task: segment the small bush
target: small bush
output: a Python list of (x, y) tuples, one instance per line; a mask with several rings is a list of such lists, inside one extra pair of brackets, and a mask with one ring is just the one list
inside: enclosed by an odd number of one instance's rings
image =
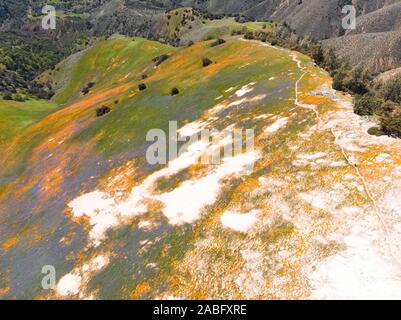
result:
[(12, 100), (12, 95), (9, 93), (5, 93), (3, 97), (3, 100)]
[(225, 43), (227, 42), (223, 39), (220, 38), (218, 39), (211, 44), (210, 47), (215, 47)]
[(179, 94), (179, 90), (177, 88), (173, 88), (171, 91), (171, 95), (174, 96)]
[(382, 128), (382, 130), (385, 134), (396, 137), (401, 138), (401, 113), (385, 113), (385, 114), (381, 116), (380, 121)]
[(103, 106), (101, 107), (96, 109), (96, 116), (99, 117), (103, 116), (108, 113), (112, 111), (111, 110), (108, 106)]
[(208, 58), (204, 58), (202, 61), (203, 68), (204, 67), (206, 67), (212, 64), (213, 62)]
[(87, 95), (94, 86), (95, 84), (94, 82), (90, 82), (82, 89), (81, 93), (82, 91), (83, 95)]
[(382, 114), (389, 113), (396, 113), (399, 109), (400, 107), (395, 103), (391, 101), (386, 101), (381, 107), (381, 112)]
[(354, 112), (359, 115), (363, 116), (376, 114), (380, 112), (381, 104), (382, 106), (382, 101), (375, 96), (375, 95), (371, 93), (368, 93), (362, 96), (357, 96), (355, 99)]
[(344, 87), (351, 93), (362, 95), (363, 95), (368, 92), (368, 90), (365, 84), (361, 81), (352, 77), (351, 77), (344, 82)]
[(381, 90), (382, 95), (385, 100), (389, 100), (399, 104), (401, 104), (401, 75), (400, 75), (395, 78), (395, 79), (384, 84)]
[(245, 33), (244, 38), (248, 40), (252, 40), (256, 38), (255, 37), (253, 33), (254, 32), (248, 31), (249, 32)]
[(322, 48), (321, 45), (315, 45), (311, 50), (311, 55), (316, 64), (320, 66), (323, 63), (324, 59), (324, 53)]
[(333, 80), (333, 89), (340, 91), (345, 91), (344, 82), (345, 79), (347, 75), (342, 71), (340, 70), (334, 75)]
[(24, 102), (25, 100), (25, 99), (21, 94), (17, 94), (14, 96), (14, 100), (18, 102)]
[(155, 65), (158, 66), (168, 59), (169, 57), (168, 55), (164, 54), (159, 56), (158, 56), (152, 59), (153, 62), (155, 62)]
[(368, 134), (376, 136), (380, 136), (385, 135), (385, 134), (380, 127), (373, 127), (369, 128), (367, 132), (368, 132)]

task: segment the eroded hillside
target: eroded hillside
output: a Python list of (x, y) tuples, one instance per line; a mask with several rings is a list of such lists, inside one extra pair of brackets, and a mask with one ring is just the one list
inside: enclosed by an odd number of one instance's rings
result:
[[(400, 208), (401, 142), (395, 138), (370, 136), (365, 132), (372, 124), (352, 113), (351, 98), (331, 90), (331, 79), (306, 56), (258, 42), (231, 37), (226, 43), (211, 48), (210, 41), (179, 49), (146, 40), (119, 37), (102, 42), (85, 52), (62, 63), (51, 77), (65, 79), (53, 100), (63, 106), (48, 116), (38, 117), (4, 147), (4, 155), (1, 160), (0, 227), (0, 292), (1, 298), (123, 298), (127, 299), (174, 298), (210, 299), (353, 298), (400, 298)], [(197, 162), (211, 145), (197, 142), (167, 166), (150, 166), (145, 159), (147, 131), (157, 128), (167, 131), (170, 120), (177, 120), (181, 133), (194, 133), (206, 129), (255, 129), (255, 148), (225, 159), (218, 165), (203, 165)], [(56, 290), (45, 291), (41, 286), (43, 265), (53, 265), (58, 273)], [(94, 110), (102, 105), (110, 106), (112, 112), (97, 118)], [(170, 56), (157, 67), (152, 59), (163, 54)], [(202, 60), (206, 56), (214, 63), (202, 68)], [(90, 81), (94, 83), (86, 95), (81, 91)], [(139, 92), (139, 83), (146, 83), (147, 89)], [(171, 96), (173, 86), (179, 89), (179, 95)]]

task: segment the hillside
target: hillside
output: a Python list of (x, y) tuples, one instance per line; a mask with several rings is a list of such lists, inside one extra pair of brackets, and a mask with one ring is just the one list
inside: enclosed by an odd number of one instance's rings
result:
[[(230, 3), (221, 8), (216, 2), (204, 1), (204, 7), (213, 12), (236, 13), (262, 20), (272, 20), (288, 24), (300, 35), (320, 40), (330, 39), (323, 42), (327, 47), (333, 47), (339, 55), (349, 61), (351, 66), (362, 66), (377, 74), (401, 66), (401, 38), (400, 27), (401, 1), (397, 0), (359, 0), (355, 1), (339, 0), (335, 1), (329, 0), (290, 1), (280, 0), (270, 1), (260, 0), (242, 2), (238, 1), (224, 1), (219, 3)], [(341, 25), (343, 16), (341, 12), (343, 6), (354, 3), (357, 10), (357, 30), (343, 30)]]
[[(206, 17), (236, 16), (241, 21), (255, 20), (262, 21), (272, 21), (288, 24), (299, 35), (319, 40), (327, 40), (323, 42), (329, 47), (334, 47), (339, 55), (349, 60), (352, 65), (365, 65), (376, 74), (401, 66), (399, 54), (401, 50), (399, 35), (401, 0), (305, 0), (299, 1), (277, 0), (250, 0), (244, 1), (230, 0), (220, 1), (202, 0), (165, 0), (151, 1), (129, 0), (113, 0), (91, 1), (75, 0), (53, 2), (62, 14), (62, 23), (68, 24), (63, 34), (68, 34), (70, 29), (76, 30), (73, 25), (80, 22), (87, 23), (79, 26), (83, 33), (93, 36), (108, 36), (118, 33), (130, 36), (140, 36), (156, 40), (162, 39), (174, 45), (185, 44), (192, 36), (196, 41), (203, 36), (205, 30), (197, 32), (191, 31), (190, 26), (197, 30), (201, 27)], [(6, 0), (0, 8), (2, 31), (8, 31), (16, 29), (33, 30), (40, 20), (43, 0), (24, 1)], [(181, 7), (193, 8), (202, 13), (199, 17), (183, 26), (176, 24), (173, 29), (166, 27), (167, 19), (167, 12)], [(357, 30), (343, 30), (342, 24), (343, 15), (341, 11), (344, 5), (353, 4), (357, 7)], [(25, 15), (30, 5), (33, 16), (27, 19)], [(361, 51), (366, 53), (361, 63), (360, 55)], [(385, 44), (391, 44), (387, 50)]]
[[(260, 42), (226, 36), (226, 43), (212, 46), (213, 40), (179, 48), (140, 38), (115, 36), (63, 61), (52, 72), (41, 75), (55, 82), (58, 91), (47, 108), (40, 102), (28, 102), (42, 105), (43, 109), (25, 119), (10, 115), (7, 126), (18, 125), (18, 132), (10, 133), (0, 126), (4, 155), (0, 160), (0, 299), (57, 298), (138, 299), (173, 298), (207, 299), (396, 298), (401, 297), (399, 278), (399, 201), (401, 166), (400, 140), (384, 137), (375, 137), (365, 133), (372, 123), (352, 113), (351, 98), (331, 90), (331, 78), (304, 55)], [(213, 133), (220, 147), (228, 145), (222, 130), (255, 129), (255, 148), (225, 159), (217, 165), (205, 165), (196, 161), (215, 145), (194, 142), (169, 165), (153, 166), (144, 157), (150, 144), (145, 137), (152, 128), (168, 131), (169, 121), (177, 120), (180, 134), (194, 134), (206, 128), (219, 130)], [(57, 271), (57, 285), (54, 291), (41, 289), (41, 270), (44, 265), (54, 265)], [(98, 118), (95, 109), (107, 105), (112, 111)], [(169, 58), (157, 66), (156, 62), (163, 53)], [(206, 57), (212, 64), (201, 66)], [(8, 107), (1, 101), (0, 112)], [(146, 84), (146, 89), (138, 90), (141, 83)], [(178, 88), (178, 94), (172, 95), (172, 88)]]
[(394, 1), (388, 5), (358, 17), (355, 30), (349, 30), (344, 36), (323, 41), (325, 45), (334, 47), (339, 55), (347, 59), (352, 66), (364, 67), (376, 73), (380, 73), (397, 68), (401, 65), (401, 22), (400, 18), (401, 12), (401, 1)]

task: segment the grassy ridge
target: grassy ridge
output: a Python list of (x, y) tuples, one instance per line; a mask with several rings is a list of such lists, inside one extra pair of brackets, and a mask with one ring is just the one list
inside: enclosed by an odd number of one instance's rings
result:
[[(239, 97), (234, 92), (254, 81), (253, 97), (264, 96), (251, 104), (243, 101), (237, 107), (232, 107), (227, 114), (218, 117), (212, 126), (220, 131), (234, 122), (237, 127), (254, 128), (260, 133), (266, 124), (264, 119), (255, 117), (273, 113), (286, 113), (293, 107), (294, 85), (302, 73), (289, 55), (255, 42), (243, 41), (235, 37), (213, 48), (210, 41), (199, 43), (187, 48), (174, 48), (155, 42), (134, 38), (116, 38), (101, 42), (74, 60), (59, 66), (59, 76), (68, 75), (68, 68), (72, 70), (64, 87), (55, 98), (67, 102), (63, 107), (37, 122), (27, 126), (5, 147), (5, 157), (0, 160), (1, 177), (6, 176), (0, 189), (0, 203), (12, 204), (14, 210), (4, 210), (11, 215), (3, 219), (20, 219), (20, 215), (12, 215), (11, 211), (30, 213), (29, 230), (46, 230), (54, 236), (54, 241), (49, 241), (48, 235), (32, 240), (22, 253), (13, 251), (20, 247), (21, 235), (5, 254), (5, 261), (13, 265), (22, 254), (40, 250), (46, 258), (54, 252), (68, 249), (68, 262), (65, 256), (54, 258), (61, 275), (70, 271), (72, 263), (77, 263), (94, 252), (80, 252), (87, 240), (76, 228), (80, 225), (67, 217), (66, 204), (81, 194), (109, 181), (108, 177), (114, 177), (122, 164), (132, 162), (136, 172), (130, 177), (139, 181), (149, 173), (143, 169), (145, 138), (148, 130), (156, 128), (167, 130), (169, 120), (177, 120), (180, 126), (193, 120), (206, 120), (204, 112), (220, 103), (239, 102), (247, 96)], [(195, 236), (191, 229), (160, 228), (160, 241), (147, 255), (139, 256), (132, 246), (148, 235), (132, 231), (136, 226), (134, 221), (132, 228), (118, 228), (107, 244), (116, 254), (109, 267), (90, 281), (90, 288), (99, 289), (99, 298), (131, 297), (136, 298), (151, 297), (152, 292), (138, 290), (144, 274), (138, 275), (155, 259), (160, 262), (160, 273), (149, 272), (149, 286), (158, 289), (164, 278), (174, 270), (175, 264), (191, 248)], [(11, 283), (9, 297), (15, 294), (25, 297), (38, 297), (49, 294), (41, 291), (31, 274), (21, 272), (17, 279), (11, 281), (25, 284), (24, 293), (17, 292)], [(280, 149), (290, 134), (295, 136), (298, 131), (290, 128), (285, 134), (266, 139), (266, 153)], [(163, 52), (169, 54), (169, 58), (156, 68), (152, 59)], [(112, 111), (103, 117), (96, 117), (95, 109), (106, 104)], [(81, 88), (89, 81), (96, 81), (95, 85), (85, 97), (80, 94)], [(61, 240), (70, 231), (71, 244), (64, 245)], [(202, 67), (202, 60), (205, 56), (214, 62), (207, 67)], [(138, 85), (144, 81), (148, 89), (139, 92)], [(175, 86), (181, 92), (176, 96), (171, 96), (171, 90)], [(297, 121), (296, 126), (308, 125), (304, 122)], [(147, 73), (147, 79), (142, 79), (143, 73)], [(175, 182), (168, 180), (167, 185)], [(118, 244), (130, 244), (125, 247)]]
[[(140, 38), (126, 38), (121, 37), (102, 42), (87, 51), (81, 59), (73, 66), (61, 66), (53, 74), (55, 81), (62, 81), (66, 74), (70, 73), (66, 86), (53, 99), (56, 103), (63, 104), (81, 96), (81, 89), (89, 82), (93, 81), (97, 86), (113, 86), (120, 82), (133, 80), (135, 77), (139, 77), (151, 60), (156, 56), (173, 51), (171, 47), (155, 42), (146, 41)], [(71, 67), (71, 71), (67, 70)]]
[[(65, 107), (25, 130), (9, 144), (9, 153), (2, 164), (13, 172), (16, 166), (22, 169), (32, 150), (40, 146), (45, 147), (48, 136), (64, 135), (68, 144), (88, 143), (101, 154), (108, 156), (135, 149), (144, 143), (147, 130), (155, 128), (168, 129), (168, 120), (176, 120), (181, 123), (195, 119), (206, 109), (216, 104), (216, 98), (220, 96), (227, 97), (226, 89), (244, 85), (259, 78), (264, 79), (269, 71), (266, 67), (266, 50), (258, 45), (235, 40), (214, 48), (209, 47), (211, 42), (200, 43), (188, 48), (177, 49), (156, 42), (135, 38), (119, 38), (101, 42), (91, 49), (72, 66), (71, 76), (63, 90), (58, 93), (54, 100), (58, 104), (66, 103)], [(269, 53), (274, 56), (270, 62), (275, 67), (272, 71), (282, 68), (287, 68), (288, 60), (278, 54)], [(102, 105), (108, 105), (113, 111), (104, 118), (96, 118), (95, 109)], [(172, 56), (156, 69), (152, 58), (163, 53), (168, 53)], [(90, 80), (96, 83), (88, 95), (82, 97), (81, 90)], [(206, 56), (217, 63), (202, 69), (202, 59)], [(171, 87), (178, 87), (181, 95), (174, 97), (170, 96)], [(147, 83), (148, 89), (139, 93), (138, 84), (143, 82)], [(59, 68), (58, 77), (67, 74), (67, 69)], [(140, 77), (145, 73), (149, 76), (145, 81)]]
[[(154, 128), (159, 128), (167, 130), (168, 120), (175, 120), (181, 122), (198, 118), (203, 111), (216, 103), (216, 97), (230, 95), (224, 91), (232, 86), (241, 86), (246, 84), (256, 77), (266, 77), (258, 71), (264, 67), (263, 55), (265, 51), (238, 41), (234, 41), (212, 49), (209, 42), (198, 44), (192, 47), (178, 50), (165, 62), (156, 69), (152, 70), (145, 82), (149, 88), (143, 92), (138, 93), (137, 84), (143, 80), (137, 80), (130, 90), (121, 93), (118, 98), (119, 103), (107, 117), (87, 126), (73, 136), (81, 142), (97, 137), (97, 149), (108, 155), (116, 154), (129, 148), (135, 148), (143, 144), (147, 131)], [(217, 63), (207, 68), (202, 68), (201, 61), (206, 56)], [(179, 88), (180, 96), (171, 97), (170, 92), (173, 87)], [(253, 59), (257, 60), (247, 68), (239, 69), (245, 62)], [(114, 99), (109, 99), (106, 104), (112, 107)]]
[(237, 33), (241, 30), (246, 29), (250, 31), (259, 31), (271, 29), (272, 23), (264, 22), (250, 22), (240, 23), (235, 20), (235, 18), (226, 17), (218, 19), (207, 17), (190, 8), (179, 8), (168, 13), (167, 18), (167, 37), (171, 39), (181, 38), (181, 45), (191, 41), (196, 42), (203, 40), (216, 39), (216, 38), (228, 36), (233, 33)]

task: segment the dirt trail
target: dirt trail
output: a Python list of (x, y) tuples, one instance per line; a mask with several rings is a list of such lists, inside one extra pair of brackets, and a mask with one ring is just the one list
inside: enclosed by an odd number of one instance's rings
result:
[[(357, 164), (352, 160), (350, 155), (347, 152), (344, 147), (339, 141), (341, 133), (336, 132), (336, 127), (331, 127), (330, 131), (334, 138), (334, 143), (339, 147), (344, 158), (348, 165), (352, 167), (363, 186), (366, 195), (370, 201), (373, 207), (373, 211), (379, 221), (385, 235), (385, 241), (388, 248), (388, 252), (397, 268), (398, 277), (401, 278), (401, 260), (397, 253), (397, 249), (394, 247), (392, 239), (391, 229), (384, 213), (377, 203), (377, 198), (373, 191), (370, 188), (368, 184), (367, 179), (363, 174)], [(302, 63), (298, 58), (296, 53), (291, 54), (292, 59), (296, 62), (298, 67), (303, 73), (296, 83), (295, 88), (295, 104), (299, 107), (312, 110), (315, 113), (317, 121), (317, 130), (320, 130), (322, 121), (320, 114), (316, 106), (300, 102), (299, 84), (305, 77), (308, 73)]]

